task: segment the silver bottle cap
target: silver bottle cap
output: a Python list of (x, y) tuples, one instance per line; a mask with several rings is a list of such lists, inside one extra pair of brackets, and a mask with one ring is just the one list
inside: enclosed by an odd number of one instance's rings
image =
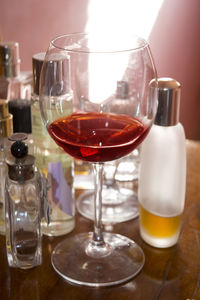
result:
[(59, 96), (68, 93), (70, 90), (70, 63), (69, 56), (65, 54), (52, 53), (48, 55), (47, 60), (45, 60), (45, 53), (39, 53), (32, 56), (33, 79), (33, 89), (35, 94), (39, 95), (40, 77), (41, 71), (44, 64), (44, 71), (46, 71), (46, 79), (45, 77), (46, 83), (43, 89), (43, 95)]
[(38, 53), (34, 55), (33, 55), (32, 59), (32, 63), (33, 79), (33, 92), (37, 95), (39, 95), (39, 89), (40, 75), (44, 59), (45, 59), (45, 52), (40, 52), (42, 53)]
[(117, 86), (116, 97), (120, 99), (126, 99), (128, 98), (129, 88), (127, 81), (121, 80), (123, 81), (117, 81)]
[(171, 126), (176, 125), (179, 121), (180, 98), (180, 96), (181, 86), (179, 82), (171, 78), (159, 78), (158, 81), (158, 106), (157, 113), (155, 119), (154, 124), (161, 126)]
[(20, 71), (20, 67), (19, 48), (19, 44), (16, 42), (8, 41), (10, 42), (0, 42), (0, 76), (5, 77), (15, 77), (19, 75)]

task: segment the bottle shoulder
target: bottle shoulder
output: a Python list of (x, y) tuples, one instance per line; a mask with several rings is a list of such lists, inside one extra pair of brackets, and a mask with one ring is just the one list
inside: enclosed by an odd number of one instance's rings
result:
[(177, 141), (181, 142), (181, 141), (185, 143), (185, 132), (183, 127), (181, 123), (176, 124), (178, 125), (172, 126), (160, 126), (153, 124), (147, 137), (145, 140), (146, 143), (150, 143), (154, 142), (155, 143), (168, 142), (170, 141), (174, 143), (179, 142)]
[(163, 127), (164, 126), (153, 125), (148, 135), (142, 144), (141, 149), (141, 153), (140, 155), (141, 161), (145, 160), (151, 160), (152, 165), (154, 161), (162, 161), (163, 165), (168, 163), (170, 161), (186, 161), (186, 141), (185, 136), (184, 129), (181, 123), (179, 123), (175, 126)]

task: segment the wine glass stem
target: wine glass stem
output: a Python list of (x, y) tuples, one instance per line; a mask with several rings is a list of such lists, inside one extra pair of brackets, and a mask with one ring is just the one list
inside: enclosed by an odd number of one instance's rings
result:
[(102, 163), (97, 163), (93, 164), (93, 166), (94, 171), (95, 175), (95, 189), (94, 210), (94, 228), (92, 240), (90, 240), (85, 249), (86, 253), (89, 257), (92, 257), (98, 259), (104, 257), (105, 257), (111, 254), (113, 250), (113, 247), (109, 244), (104, 242), (104, 239), (103, 234), (101, 229), (102, 225), (102, 192), (103, 172), (104, 164)]
[(94, 166), (93, 167), (95, 175), (95, 192), (94, 211), (94, 225), (93, 240), (99, 244), (103, 244), (104, 242), (102, 231), (101, 229), (102, 225), (102, 192), (103, 176), (103, 172), (104, 164), (102, 163), (96, 163), (92, 165)]

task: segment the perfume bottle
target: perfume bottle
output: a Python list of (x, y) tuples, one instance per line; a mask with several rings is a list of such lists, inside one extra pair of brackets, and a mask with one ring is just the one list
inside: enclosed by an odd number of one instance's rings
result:
[(5, 234), (5, 207), (4, 209), (5, 201), (5, 180), (7, 173), (7, 166), (5, 160), (6, 154), (9, 144), (7, 137), (11, 135), (13, 131), (12, 115), (8, 113), (8, 102), (9, 101), (0, 99), (0, 234)]
[(15, 134), (9, 138), (14, 141), (11, 147), (11, 154), (6, 160), (8, 167), (8, 176), (6, 177), (5, 192), (6, 234), (6, 239), (7, 257), (9, 266), (25, 269), (31, 268), (40, 265), (42, 261), (41, 234), (40, 224), (41, 218), (41, 202), (42, 197), (41, 188), (41, 176), (35, 168), (34, 163), (35, 159), (34, 156), (28, 154), (28, 147), (24, 140), (27, 136), (23, 134)]
[[(139, 147), (138, 147), (134, 150), (128, 155), (120, 159), (115, 162), (116, 166), (115, 176), (115, 180), (119, 181), (120, 182), (124, 182), (136, 180), (138, 179), (139, 159)], [(127, 83), (127, 81), (123, 80), (117, 82), (117, 86), (116, 95), (112, 102), (112, 109), (113, 113), (115, 111), (119, 113), (124, 114), (122, 113), (128, 114), (133, 111), (137, 112), (137, 110), (138, 102), (132, 96), (132, 102), (128, 101), (125, 101), (130, 98), (129, 91), (129, 87)]]
[(9, 100), (18, 99), (29, 99), (29, 101), (31, 97), (32, 85), (32, 72), (20, 72), (20, 65), (19, 48), (19, 44), (16, 42), (9, 41), (7, 42), (0, 42), (0, 98)]
[[(74, 176), (73, 171), (74, 170), (73, 163), (73, 159), (62, 150), (57, 145), (49, 135), (42, 121), (39, 103), (39, 88), (40, 74), (44, 59), (46, 53), (39, 53), (34, 55), (32, 59), (33, 71), (33, 92), (31, 102), (32, 132), (34, 144), (34, 154), (36, 158), (35, 164), (46, 177), (48, 182), (48, 190), (47, 194), (50, 207), (50, 221), (49, 225), (43, 217), (42, 222), (42, 233), (49, 236), (57, 236), (66, 234), (72, 231), (75, 225), (75, 213), (74, 190), (73, 180)], [(69, 62), (66, 56), (51, 61), (52, 73), (57, 72), (69, 72)], [(67, 105), (65, 108), (68, 112), (72, 112), (73, 108), (72, 101), (72, 92), (68, 83), (64, 83), (66, 87), (64, 87), (66, 94), (62, 96), (68, 98)]]
[[(176, 244), (178, 240), (181, 226), (181, 216), (184, 209), (186, 177), (186, 148), (184, 128), (179, 121), (180, 91), (181, 86), (176, 80), (169, 78), (160, 78), (158, 81), (158, 108), (155, 120), (149, 134), (143, 143), (141, 149), (141, 159), (138, 196), (140, 211), (140, 233), (143, 240), (152, 246), (160, 248), (170, 247)], [(152, 83), (152, 89), (155, 88)]]

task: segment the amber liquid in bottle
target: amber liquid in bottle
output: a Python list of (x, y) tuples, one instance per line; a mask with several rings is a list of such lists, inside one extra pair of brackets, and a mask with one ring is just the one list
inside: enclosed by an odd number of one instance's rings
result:
[(160, 247), (165, 247), (165, 243), (169, 244), (169, 243), (173, 244), (174, 240), (176, 240), (178, 235), (179, 235), (181, 222), (181, 214), (176, 216), (168, 216), (166, 217), (157, 215), (152, 213), (147, 210), (140, 204), (139, 208), (140, 210), (140, 219), (141, 229), (140, 227), (141, 235), (144, 240), (153, 245), (157, 244)]

